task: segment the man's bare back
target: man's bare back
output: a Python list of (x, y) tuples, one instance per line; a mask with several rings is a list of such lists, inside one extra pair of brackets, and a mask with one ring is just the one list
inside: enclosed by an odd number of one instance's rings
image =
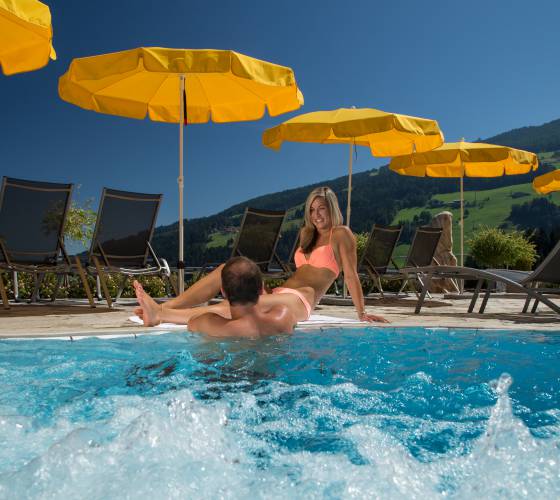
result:
[(293, 313), (285, 306), (281, 305), (265, 308), (258, 304), (251, 306), (230, 306), (231, 318), (226, 318), (214, 312), (208, 312), (190, 319), (188, 327), (190, 331), (198, 331), (216, 337), (258, 338), (283, 333), (292, 333), (297, 322)]

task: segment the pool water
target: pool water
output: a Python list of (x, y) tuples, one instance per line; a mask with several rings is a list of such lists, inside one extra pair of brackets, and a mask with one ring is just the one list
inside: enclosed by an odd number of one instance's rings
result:
[(211, 498), (464, 498), (559, 497), (560, 489), (560, 332), (515, 332), (410, 328), (396, 329), (367, 328), (363, 329), (331, 329), (257, 341), (212, 341), (186, 332), (116, 339), (1, 341), (0, 349), (0, 498), (132, 498), (148, 495), (153, 498), (188, 498), (196, 495)]

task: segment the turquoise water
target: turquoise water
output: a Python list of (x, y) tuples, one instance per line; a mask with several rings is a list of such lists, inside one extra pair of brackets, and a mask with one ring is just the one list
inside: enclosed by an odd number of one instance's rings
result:
[(105, 340), (95, 338), (77, 341), (0, 341), (0, 498), (133, 498), (148, 494), (153, 498), (187, 498), (195, 495), (213, 498), (386, 498), (559, 497), (560, 486), (560, 333), (457, 330), (393, 329), (333, 329), (259, 341), (218, 342), (183, 333)]

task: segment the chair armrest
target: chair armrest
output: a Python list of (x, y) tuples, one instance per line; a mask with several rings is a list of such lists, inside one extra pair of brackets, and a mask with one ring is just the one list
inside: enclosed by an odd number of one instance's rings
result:
[(4, 240), (1, 237), (0, 239), (0, 251), (4, 257), (4, 259), (8, 266), (10, 266), (12, 265), (10, 260), (7, 248), (6, 248)]

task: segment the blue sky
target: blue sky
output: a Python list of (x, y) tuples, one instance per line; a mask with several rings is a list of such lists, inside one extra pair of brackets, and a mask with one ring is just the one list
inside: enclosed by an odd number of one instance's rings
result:
[[(178, 126), (91, 113), (59, 100), (57, 92), (58, 77), (65, 72), (72, 58), (145, 46), (230, 49), (293, 68), (306, 102), (300, 112), (351, 106), (366, 107), (437, 119), (448, 140), (484, 138), (517, 127), (540, 124), (560, 117), (560, 46), (557, 35), (560, 18), (560, 1), (492, 0), (460, 2), (454, 0), (334, 1), (268, 1), (104, 0), (50, 0), (58, 59), (41, 70), (10, 77), (0, 76), (1, 175), (80, 184), (77, 200), (93, 199), (96, 208), (102, 186), (136, 191), (165, 193), (158, 225), (177, 221), (177, 188)], [(284, 144), (280, 153), (261, 147), (261, 131), (298, 113), (253, 122), (189, 126), (186, 135), (186, 217), (210, 215), (244, 199), (344, 175), (347, 167), (348, 147), (341, 145)], [(388, 161), (371, 157), (367, 149), (359, 148), (355, 171), (365, 171)]]

